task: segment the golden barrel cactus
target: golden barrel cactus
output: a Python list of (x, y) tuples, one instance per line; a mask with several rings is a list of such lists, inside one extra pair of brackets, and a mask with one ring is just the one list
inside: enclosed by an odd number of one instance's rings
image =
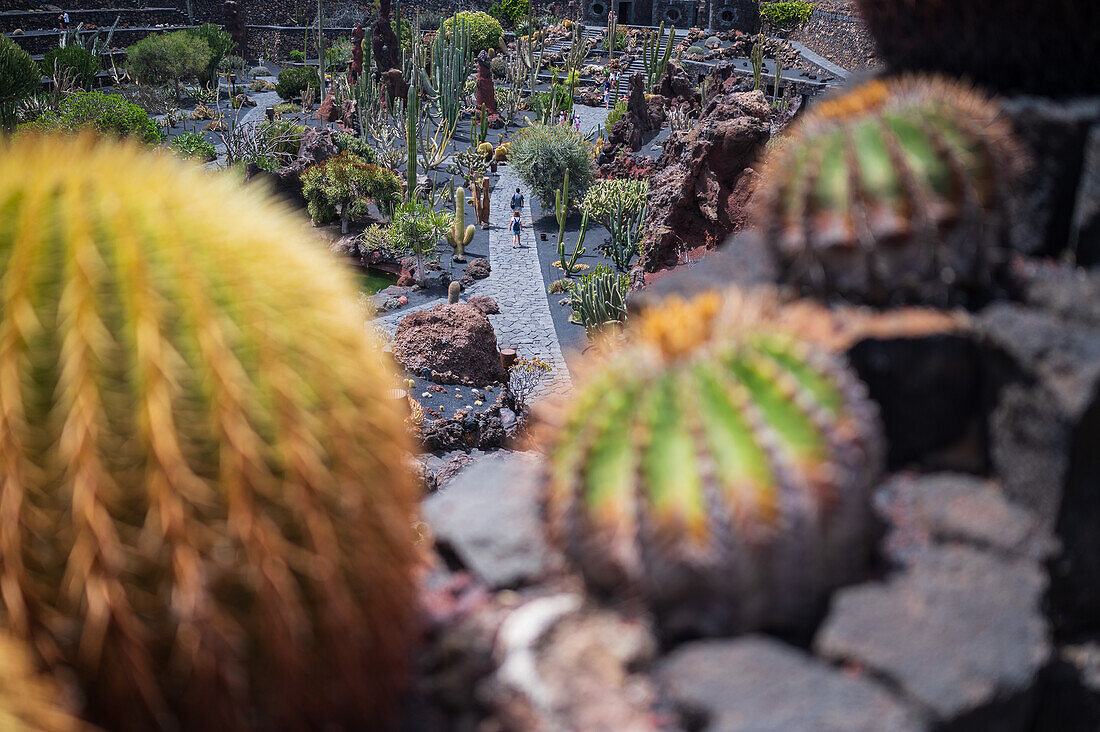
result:
[(852, 372), (834, 357), (776, 329), (762, 302), (746, 297), (706, 295), (688, 303), (673, 299), (646, 313), (628, 327), (629, 342), (591, 366), (570, 400), (547, 413), (545, 509), (550, 533), (595, 591), (620, 599), (641, 598), (666, 637), (724, 634), (761, 628), (794, 629), (810, 621), (828, 590), (855, 578), (866, 563), (872, 535), (868, 493), (882, 465), (882, 440), (875, 407)]
[(366, 339), (350, 276), (318, 246), (299, 219), (266, 195), (170, 158), (116, 141), (23, 137), (0, 148), (0, 614), (12, 633), (29, 640), (47, 665), (72, 671), (84, 688), (86, 718), (111, 729), (231, 729), (378, 728), (400, 688), (412, 627), (414, 553), (409, 529), (416, 493), (400, 466), (406, 440), (399, 411), (386, 395), (391, 379), (378, 350)]
[(753, 201), (753, 218), (777, 256), (785, 280), (807, 294), (878, 306), (912, 303), (979, 305), (1008, 288), (1007, 247), (1011, 187), (1020, 175), (1021, 155), (998, 105), (963, 84), (938, 78), (909, 77), (869, 82), (817, 104), (767, 157), (761, 187)]

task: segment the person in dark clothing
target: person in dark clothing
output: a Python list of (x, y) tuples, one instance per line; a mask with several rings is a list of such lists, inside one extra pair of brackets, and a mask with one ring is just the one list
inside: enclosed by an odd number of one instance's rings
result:
[(516, 188), (515, 194), (510, 198), (510, 207), (514, 210), (518, 210), (522, 208), (524, 204), (524, 197), (521, 192), (520, 188)]

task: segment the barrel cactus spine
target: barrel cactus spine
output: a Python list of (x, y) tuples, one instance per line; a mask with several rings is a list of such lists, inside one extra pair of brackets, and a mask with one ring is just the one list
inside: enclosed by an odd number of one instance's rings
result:
[(399, 690), (411, 638), (414, 551), (408, 532), (416, 494), (399, 462), (408, 445), (399, 410), (385, 397), (392, 377), (365, 338), (350, 276), (320, 250), (299, 219), (275, 201), (162, 155), (104, 139), (23, 137), (0, 147), (0, 511), (3, 625), (34, 646), (43, 662), (80, 680), (87, 703), (83, 716), (110, 729), (277, 729), (312, 726), (381, 726)]
[(935, 77), (905, 77), (871, 81), (823, 102), (802, 119), (765, 161), (761, 187), (753, 203), (753, 218), (778, 257), (785, 280), (808, 294), (878, 306), (911, 303), (978, 306), (1009, 287), (1007, 231), (1011, 212), (1011, 188), (1021, 175), (1022, 157), (998, 105), (964, 84)]
[(544, 411), (545, 513), (549, 533), (595, 591), (621, 600), (637, 597), (651, 610), (664, 637), (725, 634), (762, 628), (787, 630), (805, 627), (828, 591), (855, 578), (865, 565), (873, 537), (868, 494), (881, 466), (883, 450), (877, 412), (864, 387), (838, 359), (774, 328), (753, 299), (732, 295), (727, 300), (711, 293), (688, 303), (674, 299), (638, 317), (627, 329), (629, 344), (590, 364), (572, 400)]

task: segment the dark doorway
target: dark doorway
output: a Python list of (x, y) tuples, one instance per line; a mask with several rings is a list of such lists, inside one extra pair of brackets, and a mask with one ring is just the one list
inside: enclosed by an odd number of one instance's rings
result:
[(619, 23), (628, 24), (632, 23), (632, 10), (633, 2), (629, 1), (618, 2), (618, 16), (617, 20)]

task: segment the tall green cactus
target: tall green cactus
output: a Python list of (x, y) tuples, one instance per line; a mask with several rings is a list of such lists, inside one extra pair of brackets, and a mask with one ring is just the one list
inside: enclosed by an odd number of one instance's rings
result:
[(608, 26), (608, 37), (607, 41), (608, 53), (608, 63), (612, 61), (616, 49), (617, 25), (617, 16), (613, 10), (609, 11)]
[(471, 33), (467, 19), (463, 17), (456, 22), (452, 33), (448, 37), (441, 32), (436, 37), (432, 47), (430, 78), (420, 67), (416, 70), (429, 93), (438, 106), (440, 116), (452, 127), (456, 124), (462, 108), (466, 77), (472, 58), (470, 48), (470, 39)]
[(665, 72), (674, 46), (675, 38), (675, 28), (671, 28), (667, 42), (665, 45), (663, 57), (661, 53), (661, 47), (664, 36), (664, 23), (662, 22), (656, 34), (648, 36), (645, 42), (642, 55), (647, 82), (647, 89), (654, 90)]
[(400, 689), (415, 630), (414, 548), (408, 530), (418, 499), (400, 458), (410, 448), (400, 409), (388, 395), (395, 380), (374, 340), (365, 337), (352, 276), (321, 250), (301, 219), (262, 192), (128, 143), (90, 136), (49, 138), (28, 135), (0, 144), (0, 476), (2, 623), (15, 637), (32, 640), (39, 662), (80, 683), (84, 717), (108, 730), (385, 729)]
[(620, 199), (616, 204), (616, 212), (608, 219), (608, 229), (611, 235), (611, 240), (604, 248), (605, 253), (609, 256), (617, 269), (621, 272), (629, 271), (632, 257), (637, 253), (647, 214), (647, 207), (644, 203), (638, 211), (632, 216)]
[(418, 132), (417, 128), (419, 113), (419, 98), (417, 92), (417, 85), (414, 83), (409, 85), (406, 108), (406, 144), (407, 148), (406, 193), (406, 201), (414, 199), (417, 180), (417, 148)]
[(454, 261), (464, 261), (464, 247), (471, 242), (475, 232), (475, 225), (465, 225), (465, 190), (460, 187), (455, 190), (454, 198), (455, 206), (455, 214), (452, 226), (446, 233), (446, 238), (449, 244), (454, 250)]
[(624, 275), (615, 273), (605, 266), (597, 266), (596, 270), (586, 275), (569, 289), (570, 299), (570, 306), (573, 312), (571, 320), (583, 326), (590, 338), (603, 331), (611, 324), (622, 324), (626, 322), (627, 314), (626, 294), (628, 287), (628, 278)]
[(874, 535), (869, 494), (881, 469), (883, 442), (875, 408), (861, 382), (837, 358), (781, 332), (759, 300), (733, 294), (727, 302), (712, 293), (689, 303), (673, 298), (629, 322), (627, 344), (595, 358), (576, 386), (572, 399), (545, 414), (545, 513), (550, 534), (592, 588), (617, 600), (642, 600), (652, 612), (665, 639), (766, 629), (805, 631), (829, 590), (858, 577), (866, 568)]

